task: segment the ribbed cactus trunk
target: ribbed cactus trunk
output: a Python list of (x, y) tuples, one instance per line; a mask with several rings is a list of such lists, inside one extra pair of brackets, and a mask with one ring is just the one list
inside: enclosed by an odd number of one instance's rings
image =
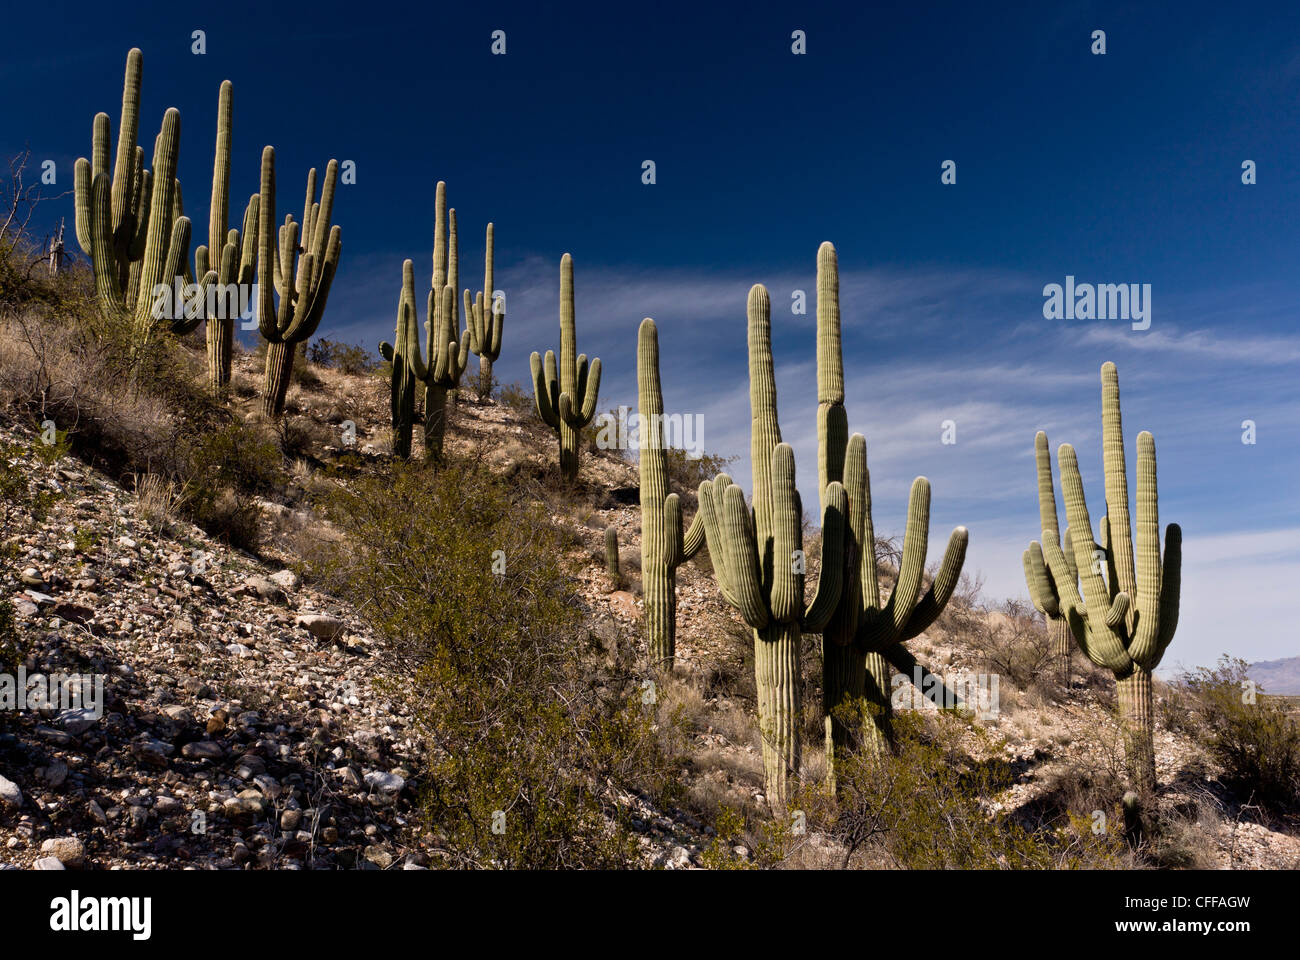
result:
[(617, 527), (610, 526), (606, 528), (604, 541), (605, 545), (606, 572), (611, 581), (617, 583), (621, 580), (619, 550), (617, 534)]
[(224, 393), (229, 384), (231, 375), (231, 359), (233, 344), (233, 320), (216, 320), (210, 319), (207, 324), (206, 334), (209, 383), (214, 393), (218, 395)]
[(433, 383), (426, 385), (424, 417), (425, 459), (438, 462), (443, 456), (447, 423), (448, 387)]
[(1127, 771), (1133, 787), (1144, 797), (1154, 789), (1156, 781), (1154, 750), (1154, 731), (1152, 673), (1140, 666), (1136, 666), (1130, 675), (1117, 681), (1117, 694), (1121, 723), (1124, 729)]
[(785, 809), (789, 795), (789, 779), (799, 775), (801, 760), (801, 740), (798, 729), (802, 716), (802, 680), (800, 670), (801, 629), (797, 623), (792, 624), (772, 622), (762, 629), (754, 631), (756, 684), (765, 781), (769, 801), (779, 810)]
[(268, 418), (274, 419), (282, 415), (285, 407), (288, 389), (290, 385), (297, 344), (293, 342), (281, 342), (268, 344), (265, 371), (265, 385), (263, 401), (263, 413)]
[(861, 735), (864, 749), (873, 755), (880, 756), (889, 751), (893, 742), (891, 684), (894, 671), (882, 653), (870, 652), (865, 655), (863, 700), (865, 713), (863, 718)]
[(1071, 673), (1071, 660), (1073, 641), (1072, 635), (1068, 622), (1062, 617), (1048, 618), (1048, 628), (1052, 649), (1053, 658), (1059, 675), (1063, 684), (1068, 688), (1070, 683)]
[(680, 500), (669, 488), (663, 419), (663, 405), (659, 366), (659, 347), (656, 324), (647, 317), (639, 327), (637, 363), (638, 378), (639, 446), (639, 489), (642, 517), (642, 577), (647, 645), (651, 662), (657, 666), (671, 667), (675, 653), (676, 617), (676, 568), (703, 546), (703, 530), (698, 513), (688, 532), (683, 533)]

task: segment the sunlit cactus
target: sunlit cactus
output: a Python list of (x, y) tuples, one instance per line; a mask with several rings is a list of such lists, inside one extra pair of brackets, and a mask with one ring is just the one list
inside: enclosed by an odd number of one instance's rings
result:
[(865, 439), (861, 434), (848, 435), (845, 402), (837, 255), (832, 243), (821, 244), (817, 260), (817, 326), (819, 483), (824, 507), (831, 486), (842, 483), (848, 502), (843, 571), (844, 585), (837, 608), (822, 633), (824, 701), (828, 778), (834, 786), (835, 753), (854, 746), (859, 737), (868, 749), (878, 752), (887, 748), (891, 738), (891, 682), (895, 666), (913, 680), (916, 663), (900, 645), (928, 628), (944, 609), (958, 583), (968, 543), (968, 530), (960, 526), (952, 532), (940, 567), (928, 589), (922, 587), (927, 553), (931, 486), (925, 477), (917, 477), (912, 485), (898, 577), (887, 601), (881, 598)]
[(176, 178), (179, 148), (180, 114), (171, 107), (165, 113), (155, 144), (151, 171), (144, 168), (144, 150), (137, 143), (143, 56), (139, 49), (132, 49), (127, 56), (116, 156), (110, 175), (111, 136), (109, 115), (99, 112), (93, 122), (91, 159), (79, 158), (73, 166), (77, 241), (92, 261), (98, 305), (106, 317), (131, 319), (133, 344), (144, 347), (162, 322), (173, 319), (176, 332), (186, 332), (184, 311), (172, 311), (172, 316), (155, 316), (154, 290), (187, 273), (190, 225), (179, 209), (179, 184)]
[(1075, 451), (1069, 443), (1060, 445), (1058, 456), (1068, 526), (1063, 539), (1059, 533), (1054, 489), (1046, 434), (1040, 431), (1035, 438), (1042, 541), (1032, 541), (1023, 558), (1033, 601), (1048, 617), (1065, 621), (1081, 650), (1091, 661), (1112, 671), (1116, 678), (1119, 710), (1126, 735), (1127, 765), (1131, 781), (1142, 795), (1151, 791), (1156, 783), (1153, 728), (1152, 676), (1176, 630), (1180, 599), (1182, 534), (1178, 524), (1167, 525), (1162, 556), (1159, 530), (1155, 443), (1149, 431), (1137, 435), (1136, 550), (1130, 509), (1117, 370), (1109, 361), (1101, 367), (1105, 513), (1094, 536)]
[(494, 287), (494, 224), (488, 223), (486, 229), (484, 287), (472, 298), (468, 289), (464, 289), (464, 308), (469, 336), (470, 350), (479, 357), (479, 381), (484, 391), (491, 388), (493, 365), (500, 356), (505, 309), (504, 297), (496, 297)]
[(704, 531), (699, 511), (688, 529), (684, 533), (680, 501), (677, 494), (669, 492), (667, 462), (663, 424), (663, 404), (659, 370), (659, 347), (657, 329), (653, 319), (645, 318), (639, 328), (637, 357), (639, 414), (640, 501), (642, 516), (642, 583), (645, 607), (645, 624), (650, 660), (654, 665), (670, 667), (675, 655), (676, 619), (676, 568), (694, 556), (704, 544)]
[(789, 779), (799, 774), (801, 754), (799, 730), (802, 716), (801, 647), (803, 631), (820, 632), (838, 607), (843, 581), (845, 520), (848, 504), (844, 488), (838, 481), (826, 484), (822, 514), (822, 564), (817, 593), (805, 606), (805, 561), (802, 542), (802, 505), (796, 486), (793, 449), (781, 441), (771, 343), (770, 298), (762, 284), (750, 290), (747, 306), (751, 413), (752, 509), (746, 506), (744, 494), (725, 473), (699, 486), (699, 511), (720, 592), (752, 629), (766, 790), (775, 811), (784, 811), (789, 794)]
[(455, 211), (446, 209), (446, 183), (440, 180), (435, 187), (435, 233), (431, 287), (427, 296), (426, 343), (427, 360), (421, 355), (412, 261), (404, 261), (395, 343), (380, 343), (380, 354), (392, 363), (392, 401), (393, 453), (402, 459), (410, 456), (417, 383), (424, 386), (425, 405), (424, 434), (426, 459), (437, 462), (442, 456), (445, 437), (448, 393), (455, 389), (467, 364), (470, 335), (468, 329), (458, 332), (456, 287), (458, 280), (458, 259)]
[(329, 161), (319, 201), (315, 199), (316, 169), (309, 170), (302, 223), (295, 222), (292, 215), (287, 215), (276, 236), (275, 148), (268, 146), (263, 149), (257, 221), (258, 229), (257, 273), (258, 289), (257, 312), (260, 334), (268, 342), (263, 403), (263, 415), (276, 420), (283, 414), (297, 346), (312, 337), (321, 321), (341, 251), (341, 227), (330, 224), (338, 173), (338, 162)]
[(576, 481), (578, 473), (578, 433), (592, 422), (598, 400), (602, 362), (597, 357), (588, 364), (588, 356), (576, 354), (576, 329), (574, 297), (573, 261), (566, 252), (561, 259), (560, 308), (561, 350), (558, 365), (554, 352), (548, 349), (544, 361), (536, 351), (531, 354), (530, 361), (537, 412), (543, 421), (558, 435), (561, 476), (568, 482)]

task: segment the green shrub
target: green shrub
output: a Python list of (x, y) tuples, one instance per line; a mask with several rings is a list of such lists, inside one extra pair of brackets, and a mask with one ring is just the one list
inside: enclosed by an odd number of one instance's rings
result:
[(1210, 755), (1223, 769), (1222, 781), (1242, 798), (1277, 812), (1289, 812), (1300, 806), (1300, 726), (1285, 700), (1268, 696), (1250, 681), (1247, 661), (1223, 655), (1215, 668), (1200, 667), (1180, 677), (1180, 684), (1195, 697), (1195, 709), (1208, 732), (1205, 742)]
[(642, 702), (641, 688), (629, 666), (580, 629), (580, 602), (561, 562), (560, 538), (540, 508), (514, 500), (512, 487), (485, 468), (451, 460), (435, 473), (419, 465), (395, 465), (392, 478), (361, 477), (325, 496), (326, 513), (344, 535), (341, 547), (308, 559), (316, 576), (366, 610), (384, 641), (384, 653), (393, 681), (384, 684), (386, 694), (407, 699), (417, 712), (426, 761), (420, 780), (427, 825), (444, 865), (458, 867), (555, 868), (635, 866), (637, 846), (610, 787), (663, 797), (677, 769), (655, 732), (653, 706)]
[(847, 757), (836, 766), (840, 790), (839, 803), (830, 803), (819, 785), (805, 788), (799, 800), (811, 822), (816, 822), (844, 847), (842, 866), (854, 865), (860, 853), (872, 864), (909, 869), (1042, 869), (1122, 867), (1122, 817), (1110, 817), (1106, 830), (1096, 835), (1082, 818), (1062, 818), (1059, 823), (1030, 829), (991, 805), (989, 801), (1015, 782), (1009, 762), (982, 731), (953, 714), (939, 713), (930, 717), (907, 711), (894, 717), (897, 753), (878, 758), (864, 753)]

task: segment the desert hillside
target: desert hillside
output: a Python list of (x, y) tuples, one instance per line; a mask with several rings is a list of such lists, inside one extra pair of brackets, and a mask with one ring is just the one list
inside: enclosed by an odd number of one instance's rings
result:
[[(103, 715), (56, 707), (0, 714), (0, 863), (9, 868), (410, 869), (511, 862), (442, 820), (448, 760), (429, 728), (419, 670), (391, 648), (400, 612), (367, 603), (348, 587), (348, 558), (379, 550), (338, 524), (332, 499), (352, 489), (371, 495), (394, 468), (389, 442), (389, 386), (374, 370), (301, 363), (279, 426), (260, 422), (255, 394), (262, 360), (244, 352), (233, 363), (234, 417), (248, 424), (248, 446), (202, 463), (212, 476), (231, 466), (267, 469), (272, 481), (200, 493), (202, 479), (146, 468), (139, 451), (200, 427), (174, 425), (189, 414), (162, 396), (110, 403), (102, 393), (81, 398), (81, 421), (43, 439), (40, 413), (9, 367), (0, 448), (6, 486), (0, 595), (12, 601), (12, 624), (1, 624), (7, 673), (103, 675)], [(445, 457), (455, 470), (509, 478), (539, 533), (551, 537), (576, 621), (563, 629), (575, 657), (574, 688), (641, 703), (630, 725), (604, 732), (617, 746), (554, 759), (582, 771), (559, 794), (578, 784), (593, 804), (580, 815), (521, 784), (517, 798), (535, 835), (548, 829), (539, 811), (614, 842), (552, 861), (670, 868), (1008, 865), (1136, 867), (1293, 868), (1300, 865), (1297, 823), (1225, 782), (1190, 692), (1159, 685), (1156, 724), (1158, 806), (1141, 838), (1121, 837), (1118, 798), (1124, 755), (1110, 676), (1074, 654), (1068, 681), (1053, 666), (1041, 615), (983, 596), (968, 577), (938, 620), (908, 648), (946, 681), (998, 673), (998, 708), (987, 715), (940, 713), (928, 704), (899, 722), (909, 745), (854, 787), (837, 812), (818, 799), (823, 772), (818, 638), (805, 637), (804, 750), (796, 829), (774, 820), (766, 797), (749, 632), (719, 593), (706, 552), (677, 569), (677, 666), (659, 675), (645, 665), (637, 465), (623, 454), (584, 443), (578, 484), (557, 481), (553, 434), (539, 422), (529, 391), (509, 385), (481, 398), (464, 388), (450, 408)], [(697, 508), (692, 486), (725, 463), (678, 461), (671, 477), (689, 518)], [(908, 833), (934, 831), (918, 811), (930, 808), (964, 853), (918, 852)], [(934, 788), (933, 803), (903, 810), (891, 797), (911, 776), (913, 796)], [(618, 532), (620, 575), (606, 572), (606, 529)], [(9, 323), (1, 364), (19, 362), (18, 328)], [(199, 368), (202, 348), (191, 343), (177, 362)], [(431, 593), (453, 575), (432, 560)], [(533, 734), (497, 718), (512, 743)], [(1091, 828), (1096, 810), (1112, 817), (1100, 834)]]

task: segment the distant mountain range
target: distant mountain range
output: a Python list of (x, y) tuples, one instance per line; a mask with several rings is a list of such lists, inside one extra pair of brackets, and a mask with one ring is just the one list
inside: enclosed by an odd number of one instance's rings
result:
[(1253, 663), (1248, 669), (1248, 676), (1257, 683), (1265, 693), (1284, 695), (1300, 695), (1300, 656)]

